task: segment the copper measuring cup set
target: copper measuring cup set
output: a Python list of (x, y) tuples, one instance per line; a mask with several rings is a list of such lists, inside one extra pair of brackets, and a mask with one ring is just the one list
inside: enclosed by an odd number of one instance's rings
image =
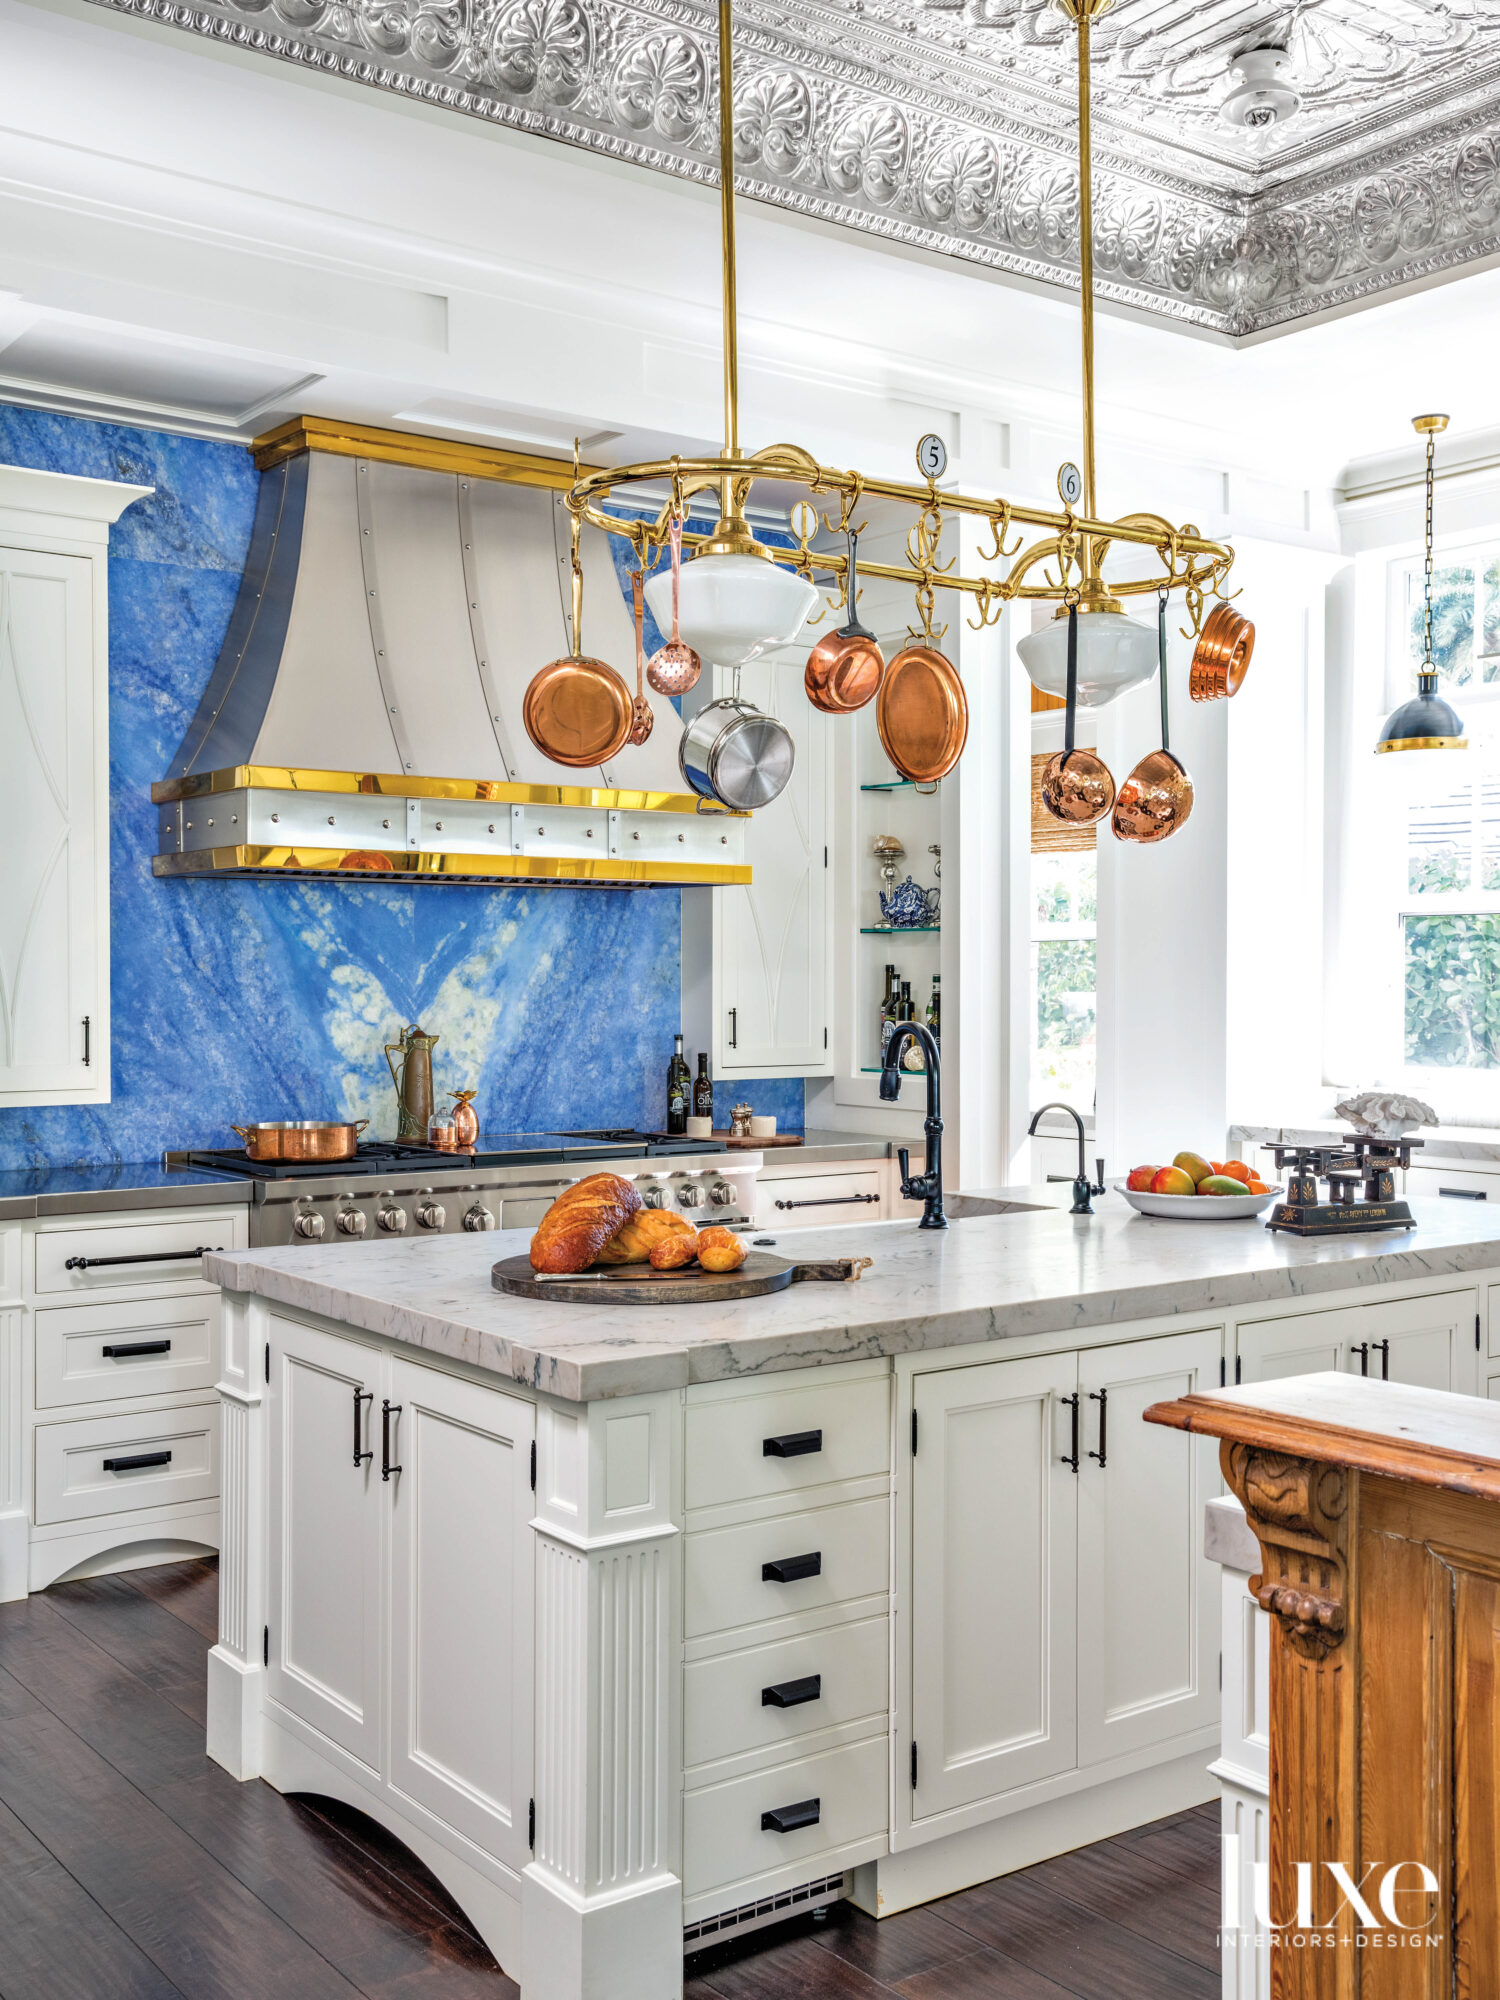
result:
[[(1192, 780), (1182, 762), (1170, 749), (1166, 640), (1167, 597), (1158, 599), (1158, 634), (1161, 747), (1144, 755), (1117, 791), (1107, 767), (1093, 752), (1074, 748), (1077, 683), (1077, 608), (1069, 606), (1068, 673), (1064, 750), (1051, 759), (1042, 776), (1041, 800), (1048, 813), (1074, 826), (1095, 824), (1109, 814), (1114, 837), (1133, 844), (1156, 844), (1179, 830), (1191, 814), (1194, 796)], [(1189, 693), (1195, 701), (1213, 700), (1233, 696), (1244, 683), (1254, 645), (1254, 626), (1227, 603), (1218, 604), (1198, 635), (1189, 674)]]

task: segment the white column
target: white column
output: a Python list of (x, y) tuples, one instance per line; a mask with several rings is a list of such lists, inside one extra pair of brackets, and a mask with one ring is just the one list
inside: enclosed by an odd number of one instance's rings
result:
[(522, 1885), (522, 1989), (526, 2000), (678, 2000), (682, 1974), (680, 1679), (680, 1395), (668, 1393), (585, 1406), (539, 1409), (537, 1478), (535, 1848)]
[(219, 1589), (219, 1639), (208, 1655), (207, 1753), (240, 1780), (260, 1775), (260, 1718), (265, 1678), (262, 1643), (265, 1620), (265, 1414), (263, 1402), (266, 1307), (246, 1294), (223, 1293), (223, 1354), (219, 1392), (221, 1412), (221, 1543)]

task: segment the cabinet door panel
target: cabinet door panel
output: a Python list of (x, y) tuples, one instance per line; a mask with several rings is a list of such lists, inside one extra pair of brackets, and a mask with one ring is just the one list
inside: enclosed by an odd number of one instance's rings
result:
[(794, 774), (778, 800), (756, 812), (745, 830), (745, 854), (754, 874), (751, 885), (718, 888), (716, 922), (718, 1074), (770, 1071), (801, 1074), (827, 1071), (830, 1057), (824, 1038), (829, 1019), (827, 985), (827, 718), (809, 706), (802, 688), (805, 652), (795, 659), (752, 662), (741, 671), (743, 698), (787, 722), (797, 739)]
[(913, 1383), (919, 1447), (912, 1466), (912, 1732), (919, 1751), (913, 1818), (920, 1820), (1071, 1769), (1076, 1761), (1075, 1639), (1077, 1478), (1065, 1463), (1067, 1413), (1060, 1400), (1075, 1390), (1076, 1356), (1064, 1354), (917, 1375)]
[(1218, 1713), (1218, 1567), (1203, 1556), (1202, 1509), (1213, 1484), (1214, 1446), (1141, 1421), (1150, 1405), (1218, 1386), (1221, 1328), (1083, 1351), (1078, 1358), (1084, 1441), (1079, 1487), (1078, 1737), (1081, 1766), (1142, 1749), (1213, 1724)]
[[(402, 1467), (392, 1482), (391, 1661), (391, 1783), (517, 1871), (526, 1864), (532, 1756), (532, 1616), (533, 1572), (529, 1449), (535, 1426), (534, 1408), (522, 1400), (398, 1359), (391, 1367), (392, 1456)], [(483, 1683), (483, 1699), (475, 1701), (476, 1674)]]
[[(6, 858), (0, 873), (0, 1097), (23, 1102), (31, 1092), (55, 1093), (73, 1086), (91, 1091), (108, 1056), (99, 969), (97, 897), (105, 817), (96, 800), (96, 754), (93, 692), (92, 565), (86, 558), (0, 548), (0, 851)], [(84, 1016), (91, 1017), (90, 1064), (84, 1065)]]
[(1239, 1327), (1240, 1379), (1246, 1383), (1329, 1369), (1458, 1393), (1478, 1393), (1479, 1356), (1475, 1342), (1480, 1300), (1476, 1289), (1424, 1297), (1371, 1302), (1367, 1305), (1297, 1315)]
[(269, 1695), (375, 1771), (380, 1764), (381, 1480), (372, 1461), (354, 1464), (354, 1392), (359, 1388), (373, 1397), (362, 1405), (361, 1443), (368, 1444), (378, 1423), (382, 1357), (377, 1349), (273, 1315), (270, 1408), (271, 1429), (270, 1642)]
[(1337, 1315), (1307, 1314), (1239, 1326), (1238, 1332), (1238, 1368), (1232, 1379), (1237, 1383), (1247, 1384), (1306, 1374), (1340, 1370), (1345, 1364), (1345, 1347), (1339, 1332), (1325, 1323)]

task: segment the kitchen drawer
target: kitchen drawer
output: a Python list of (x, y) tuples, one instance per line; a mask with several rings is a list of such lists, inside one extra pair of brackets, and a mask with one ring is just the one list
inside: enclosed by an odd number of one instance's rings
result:
[[(883, 1732), (875, 1737), (685, 1795), (683, 1806), (683, 1889), (689, 1897), (814, 1859), (887, 1830), (889, 1741)], [(783, 1833), (762, 1826), (762, 1814), (817, 1801), (817, 1822)]]
[(889, 1709), (888, 1619), (881, 1615), (688, 1664), (684, 1677), (684, 1762), (689, 1767), (796, 1739), (814, 1731), (872, 1716), (886, 1717)]
[[(690, 1531), (686, 1537), (684, 1629), (689, 1638), (773, 1619), (888, 1590), (889, 1501), (882, 1496), (857, 1502), (794, 1513), (720, 1529)], [(763, 1575), (763, 1566), (815, 1554), (820, 1558), (818, 1573), (781, 1582)]]
[[(686, 1504), (689, 1509), (780, 1494), (889, 1471), (889, 1375), (806, 1383), (800, 1387), (689, 1403), (686, 1415)], [(819, 1434), (816, 1448), (804, 1449), (814, 1432)]]
[[(38, 1229), (35, 1238), (35, 1286), (37, 1293), (80, 1293), (176, 1286), (202, 1279), (200, 1247), (228, 1250), (247, 1246), (247, 1219), (242, 1209), (227, 1207), (184, 1215), (112, 1218), (85, 1225), (74, 1221)], [(85, 1268), (77, 1268), (78, 1260), (85, 1260)]]
[(786, 1229), (879, 1219), (881, 1211), (881, 1176), (878, 1167), (827, 1175), (805, 1174), (782, 1178), (758, 1177), (756, 1195), (756, 1226)]
[[(212, 1401), (193, 1404), (183, 1409), (38, 1425), (34, 1433), (35, 1519), (39, 1526), (184, 1502), (200, 1502), (218, 1495), (219, 1406)], [(108, 1470), (105, 1461), (155, 1456), (170, 1454), (163, 1463)]]
[(200, 1290), (183, 1297), (135, 1302), (37, 1308), (35, 1312), (35, 1392), (37, 1408), (212, 1389), (217, 1378), (220, 1300)]
[(1500, 1205), (1500, 1174), (1461, 1167), (1427, 1162), (1408, 1168), (1405, 1178), (1405, 1193), (1412, 1199), (1446, 1197), (1459, 1201), (1489, 1202)]

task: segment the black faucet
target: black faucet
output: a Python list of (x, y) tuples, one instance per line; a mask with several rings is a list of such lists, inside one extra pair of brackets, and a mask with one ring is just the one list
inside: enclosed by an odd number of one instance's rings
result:
[(925, 1144), (925, 1170), (919, 1178), (910, 1176), (908, 1148), (898, 1148), (902, 1198), (924, 1200), (924, 1212), (918, 1227), (925, 1229), (944, 1229), (948, 1226), (944, 1211), (941, 1160), (941, 1138), (942, 1134), (940, 1058), (936, 1039), (924, 1023), (906, 1022), (896, 1025), (887, 1045), (879, 1088), (882, 1101), (895, 1102), (899, 1095), (901, 1081), (900, 1058), (909, 1042), (919, 1042), (924, 1054), (926, 1070), (927, 1111), (924, 1124)]
[(1086, 1140), (1083, 1121), (1076, 1109), (1062, 1102), (1045, 1104), (1034, 1114), (1028, 1129), (1029, 1135), (1034, 1136), (1041, 1118), (1050, 1110), (1056, 1109), (1072, 1117), (1077, 1127), (1078, 1141), (1078, 1174), (1073, 1183), (1073, 1203), (1070, 1213), (1077, 1215), (1089, 1215), (1093, 1213), (1090, 1197), (1104, 1192), (1104, 1162), (1101, 1156), (1095, 1161), (1099, 1179), (1097, 1186), (1090, 1182), (1086, 1166), (1085, 1153)]

